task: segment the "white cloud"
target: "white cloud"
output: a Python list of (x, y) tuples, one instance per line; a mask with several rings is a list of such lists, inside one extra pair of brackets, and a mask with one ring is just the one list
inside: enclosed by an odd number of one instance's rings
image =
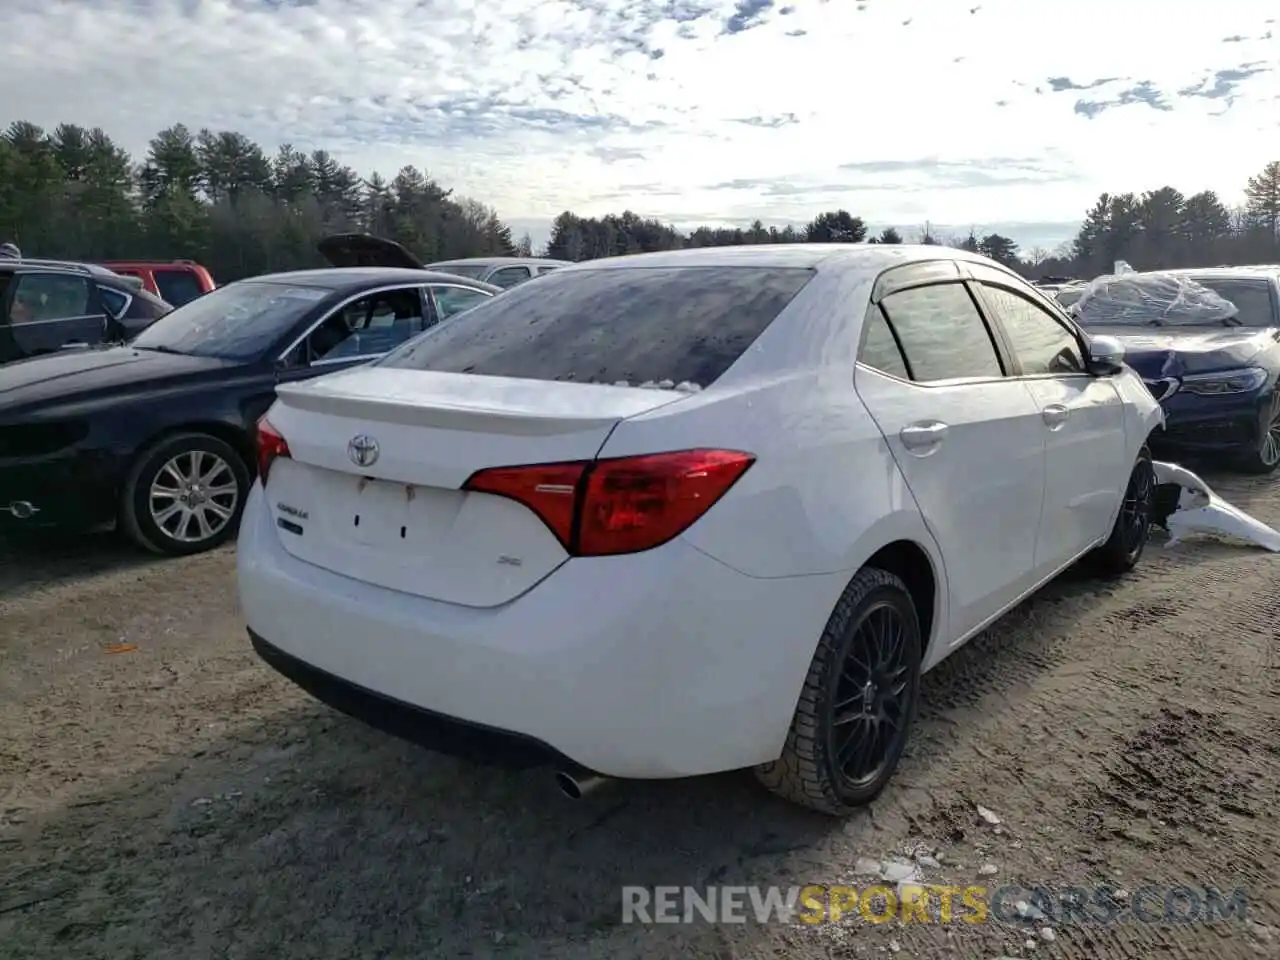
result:
[(176, 0), (8, 0), (0, 46), (0, 82), (11, 92), (1, 118), (100, 125), (140, 156), (155, 131), (174, 122), (241, 131), (264, 144), (327, 148), (362, 171), (391, 172), (409, 162), (518, 220), (547, 218), (566, 208), (589, 214), (629, 208), (678, 220), (799, 219), (838, 204), (879, 223), (1076, 220), (1098, 193), (1173, 184), (1189, 192), (1212, 187), (1235, 201), (1246, 178), (1280, 153), (1280, 18), (1271, 0), (1219, 0), (1207, 7), (1146, 0), (1078, 0), (1070, 5), (1033, 0), (743, 0)]

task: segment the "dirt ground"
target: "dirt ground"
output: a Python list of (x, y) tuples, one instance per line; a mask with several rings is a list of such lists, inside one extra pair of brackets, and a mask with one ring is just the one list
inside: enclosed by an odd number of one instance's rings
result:
[[(908, 957), (1215, 958), (1280, 956), (1280, 791), (1279, 556), (1203, 538), (1169, 550), (1158, 535), (1137, 574), (1111, 586), (1068, 575), (927, 676), (922, 717), (896, 782), (875, 806), (844, 823), (804, 814), (766, 796), (745, 773), (664, 784), (618, 785), (576, 804), (561, 797), (544, 771), (517, 775), (472, 767), (384, 737), (318, 705), (259, 663), (250, 651), (235, 604), (231, 550), (179, 561), (150, 561), (107, 536), (0, 543), (0, 956), (19, 958), (385, 958), (438, 957), (621, 958)], [(983, 924), (645, 925), (621, 923), (621, 885), (868, 883), (861, 870), (900, 876), (911, 857), (928, 883), (1117, 888), (1117, 904), (1147, 884), (1248, 890), (1246, 918), (1187, 923), (992, 920)], [(1280, 481), (1219, 480), (1222, 493), (1263, 519), (1280, 525)]]

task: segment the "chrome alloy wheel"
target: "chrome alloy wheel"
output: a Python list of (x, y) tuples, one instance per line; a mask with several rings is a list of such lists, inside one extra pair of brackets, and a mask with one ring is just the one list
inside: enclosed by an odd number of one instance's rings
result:
[(181, 452), (169, 460), (157, 472), (150, 487), (148, 499), (150, 517), (158, 528), (173, 540), (188, 544), (200, 543), (218, 535), (234, 517), (240, 496), (240, 486), (230, 465), (215, 453), (199, 450)]

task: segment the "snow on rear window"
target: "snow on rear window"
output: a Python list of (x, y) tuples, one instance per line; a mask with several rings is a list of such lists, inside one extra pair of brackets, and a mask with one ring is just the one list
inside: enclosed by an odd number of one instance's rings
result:
[(709, 386), (733, 364), (813, 277), (813, 270), (794, 268), (701, 266), (697, 267), (637, 267), (558, 271), (532, 284), (518, 286), (421, 335), (378, 362), (382, 366), (505, 377), (614, 384), (694, 392)]

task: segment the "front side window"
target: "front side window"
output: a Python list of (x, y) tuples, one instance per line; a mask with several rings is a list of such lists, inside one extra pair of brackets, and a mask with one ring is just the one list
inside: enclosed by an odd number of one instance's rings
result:
[(383, 366), (500, 377), (642, 386), (711, 385), (748, 349), (815, 274), (809, 269), (762, 267), (602, 267), (551, 274), (535, 283), (521, 285), (470, 308), (463, 323), (441, 323), (379, 362)]
[(132, 341), (134, 348), (239, 361), (256, 359), (278, 345), (318, 304), (334, 294), (332, 288), (250, 280), (224, 286), (167, 313)]
[(9, 310), (9, 322), (15, 325), (85, 317), (91, 315), (91, 293), (89, 281), (83, 277), (54, 274), (32, 274), (18, 274), (12, 284), (12, 298)]
[(900, 343), (914, 381), (928, 382), (952, 379), (1001, 377), (1003, 373), (997, 351), (984, 321), (964, 284), (956, 282), (912, 288), (891, 294), (883, 300), (881, 307)]
[(528, 268), (523, 266), (505, 267), (494, 272), (489, 278), (487, 282), (503, 288), (509, 288), (529, 279), (531, 275)]
[(328, 362), (361, 357), (375, 357), (386, 353), (421, 332), (425, 326), (422, 296), (418, 288), (412, 287), (374, 293), (356, 300), (327, 317), (300, 345), (298, 361), (302, 363)]
[(1029, 300), (1007, 289), (982, 283), (982, 294), (994, 317), (1006, 332), (1023, 374), (1030, 375), (1083, 373), (1085, 369), (1083, 356), (1076, 337), (1052, 315)]

